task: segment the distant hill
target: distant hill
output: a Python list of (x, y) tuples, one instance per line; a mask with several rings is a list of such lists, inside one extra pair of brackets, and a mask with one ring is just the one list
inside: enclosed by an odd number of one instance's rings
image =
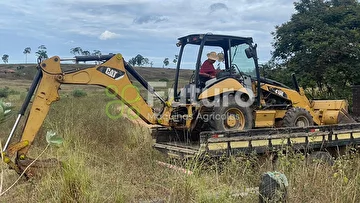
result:
[[(36, 72), (36, 64), (0, 64), (0, 78), (13, 79), (21, 79), (32, 80)], [(145, 80), (154, 82), (155, 81), (167, 81), (171, 82), (174, 81), (176, 69), (170, 68), (162, 68), (140, 67), (134, 67), (135, 69)], [(67, 71), (77, 69), (82, 69), (94, 66), (95, 65), (81, 64), (62, 64), (61, 68), (63, 71)], [(181, 70), (180, 77), (180, 81), (188, 81), (193, 73), (193, 70), (184, 69), (186, 70)], [(11, 70), (14, 70), (13, 74)]]

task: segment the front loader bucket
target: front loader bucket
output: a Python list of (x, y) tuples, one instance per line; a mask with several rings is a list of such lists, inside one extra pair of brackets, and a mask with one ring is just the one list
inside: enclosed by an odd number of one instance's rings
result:
[(356, 123), (356, 122), (348, 112), (348, 104), (346, 100), (316, 100), (312, 101), (312, 107), (314, 110), (314, 112), (319, 112), (321, 119), (321, 123), (324, 125), (342, 124), (351, 123)]

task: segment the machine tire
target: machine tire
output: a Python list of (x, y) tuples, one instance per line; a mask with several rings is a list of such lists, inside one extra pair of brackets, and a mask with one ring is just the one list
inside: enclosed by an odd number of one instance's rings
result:
[(228, 95), (228, 99), (229, 105), (226, 106), (222, 105), (222, 101), (220, 101), (220, 105), (216, 105), (214, 108), (213, 112), (213, 116), (210, 120), (209, 123), (212, 129), (212, 130), (219, 131), (245, 130), (253, 128), (254, 124), (252, 111), (250, 107), (244, 107), (240, 106), (237, 104), (233, 95)]
[(313, 126), (314, 124), (314, 122), (310, 112), (305, 109), (298, 107), (293, 107), (295, 108), (288, 109), (284, 117), (283, 118), (282, 126), (285, 127), (302, 127)]
[(334, 160), (332, 156), (329, 152), (323, 151), (315, 151), (309, 154), (307, 158), (307, 163), (310, 164), (316, 163), (319, 164), (323, 163), (332, 166), (334, 165)]

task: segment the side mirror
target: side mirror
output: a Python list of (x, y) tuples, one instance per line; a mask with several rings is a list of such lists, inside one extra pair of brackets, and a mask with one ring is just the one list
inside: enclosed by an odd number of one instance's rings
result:
[(249, 47), (250, 48), (246, 48), (245, 51), (247, 58), (252, 58), (253, 56), (252, 49)]

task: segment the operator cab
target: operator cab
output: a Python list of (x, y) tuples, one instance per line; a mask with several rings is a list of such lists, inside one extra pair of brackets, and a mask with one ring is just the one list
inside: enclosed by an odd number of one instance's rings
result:
[[(234, 78), (242, 83), (244, 87), (252, 89), (252, 80), (259, 81), (259, 75), (256, 50), (256, 46), (253, 45), (253, 39), (250, 37), (242, 37), (222, 35), (206, 34), (194, 34), (178, 38), (178, 43), (176, 44), (180, 49), (177, 66), (174, 88), (174, 101), (177, 102), (186, 101), (186, 103), (198, 102), (198, 97), (203, 91), (221, 81), (228, 78)], [(222, 59), (217, 61), (213, 64), (215, 69), (221, 70), (217, 74), (215, 78), (211, 78), (205, 77), (200, 73), (200, 69), (203, 63), (207, 58), (207, 54), (214, 51), (220, 55)], [(180, 69), (193, 69), (194, 71), (193, 75), (188, 82), (179, 81)]]

